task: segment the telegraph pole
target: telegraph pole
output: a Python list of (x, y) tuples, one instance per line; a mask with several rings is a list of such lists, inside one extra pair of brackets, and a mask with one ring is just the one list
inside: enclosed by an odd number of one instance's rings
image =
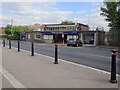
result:
[(11, 19), (11, 35), (13, 33), (12, 30), (13, 23), (13, 19)]

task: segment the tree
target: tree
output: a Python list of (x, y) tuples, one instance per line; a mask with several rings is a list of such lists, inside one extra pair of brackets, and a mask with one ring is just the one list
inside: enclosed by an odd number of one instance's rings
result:
[(106, 7), (105, 8), (101, 8), (102, 13), (100, 14), (106, 17), (106, 21), (110, 22), (109, 23), (109, 27), (114, 28), (116, 27), (117, 19), (117, 8), (116, 10), (117, 6), (117, 2), (104, 2), (104, 3)]
[(29, 30), (29, 26), (14, 26), (8, 25), (3, 29), (5, 30), (5, 34), (7, 34), (7, 38), (15, 39), (19, 39), (20, 37), (20, 33), (23, 32), (28, 32)]
[(12, 26), (11, 25), (7, 25), (4, 29), (6, 34), (8, 35), (11, 34), (11, 30)]
[(117, 34), (120, 33), (120, 8), (119, 10), (117, 9), (119, 6), (120, 5), (119, 2), (104, 2), (105, 7), (103, 8), (102, 6), (101, 11), (102, 11), (101, 15), (105, 16), (107, 18), (105, 20), (110, 23), (108, 25), (110, 28), (110, 32), (109, 30), (110, 34), (110, 41), (111, 39), (110, 44), (113, 45), (119, 45), (119, 40), (120, 36)]
[(76, 24), (72, 21), (68, 20), (65, 20), (60, 23), (62, 24)]

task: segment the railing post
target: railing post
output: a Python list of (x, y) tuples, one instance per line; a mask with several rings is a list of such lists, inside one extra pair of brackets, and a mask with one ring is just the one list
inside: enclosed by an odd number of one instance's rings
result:
[(20, 52), (20, 40), (18, 40), (18, 52)]
[(58, 45), (55, 45), (55, 60), (54, 64), (58, 64)]
[(34, 42), (31, 42), (31, 56), (34, 56)]
[(116, 50), (115, 49), (110, 52), (112, 52), (111, 59), (111, 77), (110, 82), (113, 83), (117, 83), (116, 76)]
[(5, 47), (5, 39), (3, 39), (3, 47)]
[(9, 38), (9, 49), (11, 49), (11, 40)]

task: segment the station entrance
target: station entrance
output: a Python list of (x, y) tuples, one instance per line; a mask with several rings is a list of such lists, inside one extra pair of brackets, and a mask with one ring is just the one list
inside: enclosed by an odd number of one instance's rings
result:
[(64, 39), (65, 44), (67, 41), (67, 34), (64, 34), (64, 38), (62, 36), (62, 34), (54, 34), (53, 37), (54, 42), (57, 43), (62, 43), (63, 40)]

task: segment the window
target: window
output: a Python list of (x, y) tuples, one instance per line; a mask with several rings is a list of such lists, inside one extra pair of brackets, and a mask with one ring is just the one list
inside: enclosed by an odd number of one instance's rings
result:
[(67, 39), (68, 41), (71, 37), (72, 39), (72, 35), (67, 35)]
[(44, 39), (53, 39), (53, 35), (44, 35)]
[(49, 39), (53, 39), (53, 35), (49, 35)]
[(40, 38), (40, 35), (36, 35), (36, 38)]
[(35, 39), (41, 40), (39, 39), (41, 39), (41, 35), (40, 34), (36, 34), (38, 35), (35, 35)]
[(79, 35), (67, 35), (67, 40), (69, 40), (71, 38), (76, 38), (77, 40), (78, 36)]
[(77, 35), (73, 35), (73, 38), (78, 38), (78, 36)]
[(48, 39), (48, 35), (44, 35), (44, 39)]

